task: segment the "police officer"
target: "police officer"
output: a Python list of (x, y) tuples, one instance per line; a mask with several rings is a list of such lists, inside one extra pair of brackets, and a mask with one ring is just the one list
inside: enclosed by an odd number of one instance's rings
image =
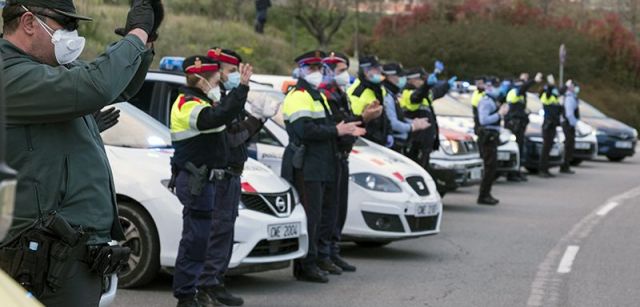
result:
[[(527, 93), (534, 84), (542, 81), (542, 73), (537, 73), (533, 81), (529, 79), (529, 74), (523, 72), (514, 84), (514, 88), (510, 89), (506, 97), (506, 101), (509, 105), (509, 112), (505, 117), (505, 127), (511, 131), (516, 136), (516, 140), (519, 148), (520, 154), (524, 156), (524, 150), (525, 134), (529, 120), (529, 116), (527, 110)], [(527, 181), (527, 177), (519, 170), (517, 172), (508, 174), (506, 178), (510, 181)]]
[(197, 285), (203, 285), (203, 289), (210, 295), (211, 288), (220, 284), (210, 284), (208, 279), (198, 283), (204, 268), (209, 249), (219, 247), (215, 231), (212, 231), (214, 225), (225, 227), (219, 219), (215, 225), (213, 214), (218, 201), (228, 201), (218, 197), (219, 192), (233, 198), (237, 188), (233, 183), (238, 175), (229, 170), (229, 148), (225, 128), (243, 111), (249, 89), (248, 85), (252, 70), (250, 65), (240, 65), (240, 85), (230, 92), (225, 98), (221, 97), (219, 64), (206, 56), (193, 56), (184, 60), (183, 69), (186, 75), (187, 85), (179, 90), (179, 95), (171, 108), (171, 133), (173, 146), (175, 150), (172, 160), (172, 168), (176, 170), (175, 187), (176, 194), (183, 205), (183, 230), (175, 266), (173, 285), (174, 296), (179, 299), (178, 306), (204, 306), (205, 302), (201, 302), (196, 299)]
[[(350, 103), (354, 114), (358, 116), (362, 115), (366, 108), (371, 108), (378, 109), (381, 105), (384, 110), (383, 101), (386, 93), (381, 84), (383, 80), (382, 69), (381, 65), (376, 56), (364, 56), (359, 59), (359, 65), (358, 78), (347, 91)], [(391, 131), (390, 123), (386, 114), (383, 110), (378, 117), (366, 123), (367, 134), (364, 137), (378, 144), (388, 147), (393, 147), (393, 138)]]
[[(238, 206), (241, 195), (241, 184), (240, 177), (244, 168), (244, 164), (248, 158), (247, 151), (247, 141), (261, 129), (263, 125), (262, 117), (258, 118), (241, 111), (233, 122), (226, 127), (227, 138), (229, 149), (228, 170), (229, 176), (217, 181), (213, 213), (213, 220), (211, 232), (210, 245), (207, 250), (207, 258), (204, 271), (200, 277), (198, 288), (198, 299), (200, 303), (207, 302), (211, 305), (217, 302), (230, 306), (238, 306), (243, 304), (242, 298), (232, 295), (224, 285), (224, 276), (228, 268), (234, 241), (234, 227), (238, 212)], [(233, 50), (214, 47), (208, 51), (207, 56), (220, 65), (220, 83), (221, 99), (226, 99), (226, 95), (241, 85), (240, 65), (243, 59)], [(228, 99), (247, 99), (243, 96), (235, 95)]]
[(484, 96), (485, 88), (484, 79), (477, 79), (475, 83), (476, 88), (472, 94), (471, 101), (474, 119), (474, 132), (477, 136), (479, 133), (479, 129), (480, 127), (478, 115), (478, 105), (480, 101)]
[(573, 153), (575, 149), (575, 128), (580, 118), (579, 109), (579, 102), (578, 95), (580, 89), (576, 82), (569, 80), (565, 83), (564, 96), (564, 104), (562, 122), (562, 126), (565, 136), (565, 158), (563, 164), (560, 169), (561, 173), (572, 174), (576, 173), (570, 168), (573, 157)]
[(484, 173), (481, 184), (477, 203), (481, 205), (497, 205), (500, 201), (492, 196), (491, 191), (495, 179), (497, 168), (497, 149), (500, 143), (499, 137), (502, 118), (508, 113), (509, 106), (505, 104), (500, 107), (498, 103), (498, 98), (501, 90), (493, 85), (499, 83), (494, 79), (485, 80), (485, 93), (479, 102), (478, 107), (478, 118), (480, 126), (479, 129), (478, 142), (481, 149), (484, 166)]
[[(6, 270), (22, 272), (17, 280), (47, 306), (97, 306), (101, 296), (103, 275), (98, 270), (111, 269), (95, 260), (109, 253), (118, 253), (122, 261), (128, 258), (121, 248), (106, 246), (112, 240), (123, 240), (124, 236), (118, 220), (112, 176), (93, 113), (112, 103), (125, 100), (136, 94), (142, 85), (153, 55), (150, 44), (162, 18), (155, 18), (154, 7), (150, 1), (133, 1), (124, 30), (126, 35), (95, 60), (87, 62), (77, 60), (83, 51), (84, 40), (76, 31), (80, 21), (88, 21), (92, 19), (77, 14), (73, 1), (11, 0), (6, 2), (3, 11), (3, 36), (0, 40), (0, 53), (4, 59), (5, 86), (7, 102), (7, 163), (19, 172), (14, 219), (9, 236), (3, 243), (24, 251), (38, 258), (38, 262), (24, 261), (4, 247), (0, 252), (0, 266)], [(28, 246), (29, 237), (43, 235), (39, 227), (57, 229), (54, 236), (45, 236), (38, 246)], [(51, 246), (62, 247), (62, 243), (73, 248), (56, 260), (49, 251)], [(64, 233), (56, 225), (71, 226)]]
[(406, 155), (427, 170), (430, 166), (430, 155), (432, 151), (438, 150), (440, 146), (439, 139), (439, 129), (435, 112), (432, 105), (433, 100), (440, 98), (446, 94), (455, 81), (455, 77), (446, 82), (439, 82), (437, 77), (445, 67), (441, 62), (436, 61), (434, 72), (427, 77), (425, 83), (426, 71), (422, 68), (418, 68), (410, 69), (407, 74), (407, 86), (403, 92), (400, 103), (407, 117), (412, 119), (421, 118), (427, 118), (431, 126), (424, 130), (414, 132), (411, 137), (412, 141)]
[(400, 106), (399, 99), (407, 83), (407, 79), (406, 74), (400, 63), (388, 63), (383, 66), (383, 75), (386, 77), (382, 83), (387, 94), (384, 99), (384, 109), (390, 122), (394, 139), (394, 144), (393, 149), (403, 154), (408, 144), (410, 133), (427, 129), (430, 125), (428, 118), (421, 118), (409, 119), (404, 116), (404, 111)]
[(556, 128), (560, 125), (560, 121), (563, 111), (558, 98), (559, 96), (559, 92), (555, 85), (555, 78), (551, 75), (547, 75), (547, 83), (540, 93), (540, 98), (543, 105), (544, 113), (544, 120), (542, 129), (543, 139), (543, 144), (540, 162), (539, 172), (541, 177), (546, 178), (554, 177), (554, 175), (549, 172), (549, 161), (548, 163), (551, 147), (553, 146), (557, 131)]
[[(299, 192), (307, 217), (307, 229), (309, 237), (309, 247), (307, 256), (294, 262), (294, 275), (297, 280), (324, 283), (329, 282), (325, 272), (318, 267), (318, 245), (320, 226), (324, 212), (337, 212), (335, 189), (336, 172), (338, 165), (338, 150), (336, 141), (339, 137), (348, 135), (359, 136), (365, 133), (364, 129), (358, 127), (360, 122), (341, 122), (336, 124), (325, 96), (318, 90), (325, 76), (322, 62), (326, 55), (323, 51), (311, 51), (299, 56), (295, 60), (299, 67), (299, 78), (295, 88), (286, 95), (283, 107), (283, 112), (289, 143), (284, 152), (282, 167), (282, 176), (294, 185)], [(332, 230), (336, 227), (335, 216), (324, 221), (333, 221), (333, 225), (327, 224), (322, 228)]]

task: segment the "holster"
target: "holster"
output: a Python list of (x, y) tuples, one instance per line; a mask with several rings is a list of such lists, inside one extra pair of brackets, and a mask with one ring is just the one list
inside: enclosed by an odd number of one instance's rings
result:
[(85, 254), (87, 250), (86, 244), (88, 236), (81, 228), (75, 229), (62, 218), (54, 212), (43, 221), (39, 220), (31, 226), (12, 239), (4, 243), (0, 248), (0, 267), (26, 289), (37, 297), (43, 293), (46, 287), (53, 292), (57, 291), (62, 285), (62, 280), (69, 270), (72, 264)]
[(175, 164), (171, 163), (171, 177), (168, 184), (168, 188), (171, 192), (175, 193), (176, 184), (177, 180), (177, 177), (179, 173), (179, 169)]
[(499, 142), (500, 133), (497, 131), (493, 129), (488, 129), (481, 127), (479, 128), (478, 143), (482, 145), (490, 143)]
[(197, 196), (201, 195), (204, 188), (209, 180), (209, 171), (206, 165), (204, 165), (198, 168), (192, 162), (187, 162), (185, 165), (186, 171), (190, 174), (188, 184), (190, 192), (193, 196)]
[(293, 153), (292, 163), (293, 167), (297, 169), (302, 169), (304, 164), (304, 158), (306, 150), (306, 148), (304, 144), (298, 145), (296, 145), (292, 142), (290, 142), (288, 146), (293, 150), (294, 154)]

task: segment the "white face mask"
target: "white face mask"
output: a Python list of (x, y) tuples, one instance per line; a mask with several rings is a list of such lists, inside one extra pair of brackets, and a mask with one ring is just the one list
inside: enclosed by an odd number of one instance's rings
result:
[(323, 74), (320, 72), (313, 72), (313, 73), (306, 75), (304, 78), (306, 81), (316, 88), (318, 88), (322, 82), (324, 78)]
[(209, 89), (206, 94), (208, 98), (212, 100), (214, 102), (219, 102), (221, 98), (221, 90), (219, 86), (212, 86), (210, 82), (205, 78), (197, 74), (196, 73), (196, 77), (197, 77), (208, 84)]
[(71, 31), (60, 29), (54, 32), (51, 28), (38, 18), (36, 16), (36, 19), (39, 23), (51, 37), (51, 41), (54, 46), (56, 59), (59, 64), (64, 65), (68, 64), (78, 59), (82, 53), (84, 49), (86, 41), (84, 37), (79, 36), (77, 30)]
[(346, 71), (344, 71), (344, 72), (336, 76), (335, 79), (336, 83), (340, 86), (345, 87), (350, 84), (351, 78), (348, 72)]

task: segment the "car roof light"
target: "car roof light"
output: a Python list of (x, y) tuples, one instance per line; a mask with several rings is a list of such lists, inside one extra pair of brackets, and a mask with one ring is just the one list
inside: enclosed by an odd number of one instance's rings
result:
[(169, 71), (182, 72), (183, 70), (182, 66), (185, 59), (184, 57), (163, 57), (160, 62), (159, 68), (163, 71)]

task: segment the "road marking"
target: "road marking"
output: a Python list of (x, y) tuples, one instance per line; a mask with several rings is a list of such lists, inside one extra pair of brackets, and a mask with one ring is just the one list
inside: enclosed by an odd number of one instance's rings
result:
[(611, 211), (616, 208), (620, 204), (617, 202), (610, 202), (603, 206), (597, 213), (597, 215), (601, 216), (605, 216), (606, 215)]
[[(539, 266), (534, 281), (532, 282), (530, 295), (527, 304), (528, 307), (539, 306), (549, 307), (558, 306), (562, 306), (561, 298), (561, 293), (566, 290), (564, 287), (567, 280), (562, 278), (566, 273), (567, 267), (562, 265), (557, 265), (564, 262), (569, 263), (568, 270), (571, 271), (571, 265), (576, 255), (570, 257), (569, 251), (569, 247), (573, 246), (578, 247), (582, 241), (587, 238), (596, 226), (613, 210), (625, 204), (625, 201), (640, 197), (640, 186), (620, 194), (612, 197), (599, 207), (584, 217), (565, 234), (547, 254), (543, 261)], [(575, 250), (575, 254), (579, 251)]]
[(580, 248), (579, 246), (571, 245), (573, 246), (568, 246), (561, 260), (557, 270), (558, 273), (565, 274), (571, 272), (572, 266), (575, 259)]

